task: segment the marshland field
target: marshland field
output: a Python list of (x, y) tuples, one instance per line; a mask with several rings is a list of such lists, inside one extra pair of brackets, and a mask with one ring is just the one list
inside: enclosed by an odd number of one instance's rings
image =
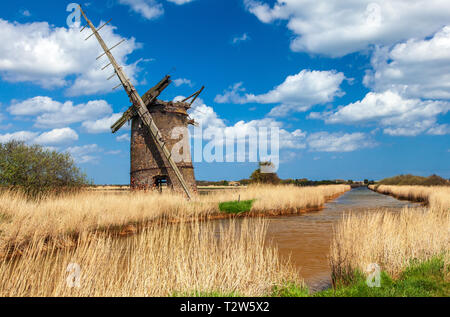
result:
[[(82, 191), (71, 194), (30, 199), (15, 191), (2, 191), (0, 198), (0, 296), (271, 296), (449, 296), (450, 186), (414, 186), (374, 185), (352, 189), (347, 185), (332, 185), (309, 187), (289, 185), (255, 185), (212, 191), (187, 201), (183, 196), (168, 192), (148, 192)], [(381, 287), (370, 287), (367, 283), (368, 267), (375, 263), (380, 269)], [(79, 270), (73, 284), (69, 283), (70, 268), (75, 264)]]

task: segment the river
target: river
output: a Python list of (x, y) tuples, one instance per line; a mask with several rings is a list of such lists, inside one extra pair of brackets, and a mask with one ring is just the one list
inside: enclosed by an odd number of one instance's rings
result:
[(392, 197), (376, 193), (364, 187), (352, 189), (338, 198), (327, 203), (322, 211), (307, 213), (301, 215), (278, 217), (269, 219), (268, 235), (267, 239), (277, 244), (280, 253), (282, 257), (290, 257), (294, 265), (300, 269), (300, 273), (303, 278), (310, 289), (314, 291), (326, 288), (331, 285), (331, 274), (327, 259), (333, 231), (333, 225), (341, 219), (345, 213), (371, 211), (375, 212), (381, 208), (392, 210), (399, 210), (406, 206), (412, 206), (418, 204), (398, 200)]

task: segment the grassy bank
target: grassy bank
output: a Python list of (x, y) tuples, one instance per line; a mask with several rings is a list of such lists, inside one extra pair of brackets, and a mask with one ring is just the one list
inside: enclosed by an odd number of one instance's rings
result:
[(314, 293), (310, 293), (305, 287), (292, 284), (274, 290), (272, 296), (291, 297), (396, 297), (446, 297), (450, 296), (450, 269), (448, 257), (442, 256), (437, 256), (423, 262), (415, 261), (411, 261), (409, 265), (395, 278), (385, 271), (380, 272), (380, 287), (370, 287), (367, 283), (367, 278), (365, 274), (361, 273), (356, 274), (351, 282), (347, 284), (341, 284), (326, 290)]
[(44, 199), (39, 201), (30, 201), (17, 194), (7, 193), (0, 194), (0, 213), (5, 221), (0, 221), (0, 253), (8, 250), (17, 248), (21, 249), (31, 241), (38, 240), (53, 241), (60, 245), (75, 243), (69, 237), (77, 239), (84, 234), (97, 231), (132, 232), (149, 224), (156, 221), (167, 221), (171, 222), (188, 221), (195, 219), (211, 219), (232, 216), (228, 213), (219, 211), (219, 203), (235, 200), (240, 196), (242, 201), (254, 201), (250, 211), (247, 215), (274, 215), (303, 212), (313, 208), (320, 208), (330, 198), (349, 190), (349, 186), (342, 185), (305, 188), (292, 186), (252, 186), (234, 191), (218, 192), (203, 196), (196, 196), (192, 201), (187, 201), (183, 196), (170, 193), (159, 194), (154, 192), (144, 193), (110, 194), (86, 192), (68, 196)]
[(369, 187), (370, 189), (382, 194), (390, 195), (399, 199), (403, 199), (412, 201), (417, 202), (423, 202), (427, 204), (431, 207), (440, 208), (445, 208), (450, 209), (450, 186), (435, 186), (431, 187), (427, 186), (408, 186), (386, 185), (370, 185)]

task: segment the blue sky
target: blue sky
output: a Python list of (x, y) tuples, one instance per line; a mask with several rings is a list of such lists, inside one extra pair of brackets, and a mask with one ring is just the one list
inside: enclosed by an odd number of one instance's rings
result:
[[(379, 179), (401, 173), (411, 173), (425, 176), (435, 173), (450, 179), (450, 2), (437, 0), (389, 1), (287, 0), (283, 1), (221, 0), (111, 0), (80, 2), (96, 26), (112, 18), (112, 23), (100, 31), (109, 45), (128, 39), (114, 53), (142, 95), (169, 72), (175, 82), (160, 96), (166, 100), (189, 95), (205, 84), (205, 90), (190, 115), (206, 126), (227, 128), (238, 133), (247, 127), (276, 126), (281, 130), (279, 175), (283, 178), (334, 179)], [(112, 71), (98, 72), (107, 60), (95, 61), (101, 50), (94, 38), (83, 41), (90, 32), (68, 27), (66, 6), (73, 1), (18, 1), (3, 3), (0, 20), (0, 142), (17, 139), (72, 153), (78, 164), (97, 183), (129, 183), (129, 127), (113, 135), (108, 127), (130, 105), (124, 90), (110, 91), (117, 83), (105, 80)], [(195, 163), (197, 178), (203, 180), (239, 179), (248, 177), (257, 163)]]

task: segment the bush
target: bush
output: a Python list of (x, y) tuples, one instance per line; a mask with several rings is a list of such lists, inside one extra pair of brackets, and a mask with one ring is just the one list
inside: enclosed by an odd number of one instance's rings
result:
[(20, 191), (30, 198), (38, 198), (50, 194), (58, 194), (70, 191), (78, 190), (82, 187), (89, 184), (85, 174), (80, 171), (75, 164), (69, 153), (60, 153), (48, 150), (38, 145), (29, 146), (21, 142), (13, 141), (5, 144), (0, 144), (0, 186), (8, 189)]
[(441, 186), (450, 185), (449, 181), (441, 177), (436, 175), (432, 175), (428, 177), (417, 176), (409, 174), (407, 175), (400, 175), (389, 178), (384, 179), (379, 182), (380, 185), (409, 185), (430, 186)]
[(274, 165), (272, 163), (268, 162), (260, 162), (259, 164), (259, 168), (252, 173), (250, 177), (250, 179), (252, 183), (266, 184), (271, 184), (276, 185), (280, 184), (281, 180), (275, 172), (267, 172), (269, 171), (273, 169), (274, 169)]

